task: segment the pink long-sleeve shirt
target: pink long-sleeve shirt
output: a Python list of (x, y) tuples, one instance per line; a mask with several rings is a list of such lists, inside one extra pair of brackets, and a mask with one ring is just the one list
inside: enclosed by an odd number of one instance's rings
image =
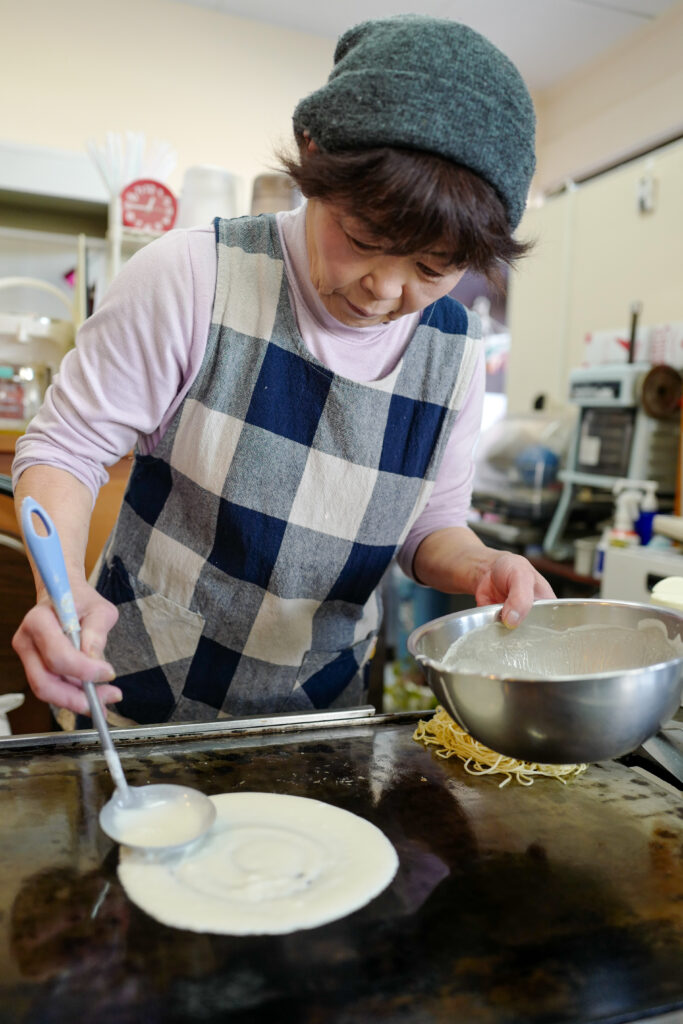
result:
[[(106, 470), (136, 445), (144, 455), (154, 451), (202, 365), (212, 313), (217, 265), (216, 244), (212, 226), (173, 231), (139, 251), (124, 267), (110, 287), (100, 307), (79, 329), (76, 348), (67, 354), (38, 414), (18, 441), (13, 466), (13, 483), (30, 465), (45, 464), (66, 470), (88, 487), (94, 497), (109, 477)], [(391, 372), (409, 342), (420, 315), (415, 314), (384, 325), (361, 328), (343, 326), (328, 313), (310, 281), (305, 234), (305, 204), (294, 211), (276, 215), (285, 258), (291, 300), (301, 335), (309, 351), (332, 371), (358, 381), (380, 379)], [(404, 572), (411, 577), (413, 557), (421, 541), (434, 530), (466, 524), (471, 494), (474, 449), (481, 422), (485, 375), (483, 345), (467, 396), (452, 431), (429, 503), (412, 527), (397, 558)]]

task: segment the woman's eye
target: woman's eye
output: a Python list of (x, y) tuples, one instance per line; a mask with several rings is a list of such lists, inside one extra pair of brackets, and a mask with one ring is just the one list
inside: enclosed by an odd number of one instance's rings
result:
[(377, 251), (380, 247), (374, 244), (361, 241), (360, 240), (349, 235), (348, 237), (353, 246), (358, 249), (362, 251)]
[(444, 275), (439, 271), (434, 269), (422, 263), (418, 263), (417, 266), (418, 270), (425, 276), (435, 280), (439, 279)]

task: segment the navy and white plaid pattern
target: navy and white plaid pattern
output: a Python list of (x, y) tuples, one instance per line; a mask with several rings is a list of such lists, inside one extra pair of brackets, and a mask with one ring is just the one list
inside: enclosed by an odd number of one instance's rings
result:
[(97, 587), (119, 607), (120, 617), (106, 648), (125, 698), (116, 711), (136, 721), (199, 720), (254, 713), (353, 705), (363, 701), (365, 666), (373, 650), (382, 614), (376, 587), (430, 495), (443, 451), (471, 378), (477, 348), (467, 311), (452, 299), (441, 300), (426, 311), (402, 360), (387, 379), (362, 384), (332, 373), (307, 352), (293, 317), (274, 216), (216, 221), (218, 271), (212, 323), (202, 368), (154, 455), (137, 455), (119, 519), (105, 551)]

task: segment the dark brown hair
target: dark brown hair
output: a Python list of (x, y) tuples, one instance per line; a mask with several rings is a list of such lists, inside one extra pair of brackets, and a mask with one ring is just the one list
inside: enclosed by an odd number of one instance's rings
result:
[(279, 156), (284, 168), (304, 196), (337, 203), (365, 224), (378, 241), (388, 245), (387, 252), (402, 254), (431, 251), (437, 242), (455, 267), (469, 269), (486, 277), (491, 283), (500, 288), (504, 277), (499, 264), (511, 265), (531, 248), (531, 244), (518, 241), (511, 234), (503, 204), (491, 185), (471, 170), (434, 154), (406, 149), (387, 148), (331, 153), (310, 150), (302, 143), (297, 157)]

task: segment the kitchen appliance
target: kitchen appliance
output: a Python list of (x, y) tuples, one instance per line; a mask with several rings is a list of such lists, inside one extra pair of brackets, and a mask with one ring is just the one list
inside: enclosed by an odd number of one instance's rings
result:
[(579, 407), (579, 418), (564, 470), (559, 475), (564, 487), (543, 542), (544, 552), (559, 560), (571, 553), (571, 544), (563, 543), (562, 538), (579, 490), (585, 488), (610, 491), (620, 478), (656, 481), (659, 502), (675, 495), (679, 440), (681, 375), (670, 366), (631, 363), (593, 366), (573, 370), (570, 375), (569, 400)]
[(125, 746), (128, 777), (162, 782), (171, 776), (213, 795), (226, 792), (282, 793), (322, 800), (357, 814), (380, 828), (398, 851), (399, 869), (389, 888), (365, 907), (324, 927), (275, 936), (214, 936), (162, 926), (130, 903), (117, 877), (118, 849), (97, 829), (97, 813), (110, 783), (95, 731), (7, 737), (0, 741), (0, 784), (5, 795), (0, 863), (0, 942), (4, 952), (0, 991), (3, 1019), (21, 1024), (43, 1020), (104, 1020), (218, 1024), (227, 1020), (407, 1024), (449, 1020), (580, 1024), (649, 1020), (683, 1010), (683, 886), (681, 793), (643, 766), (610, 762), (593, 767), (571, 785), (540, 778), (529, 788), (468, 775), (458, 759), (443, 760), (412, 739), (420, 714), (374, 715), (363, 709), (121, 729), (117, 742)]
[(0, 290), (29, 287), (47, 292), (58, 298), (69, 313), (70, 319), (59, 319), (36, 315), (30, 312), (0, 312), (0, 430), (23, 431), (40, 406), (46, 391), (64, 355), (73, 344), (75, 335), (74, 310), (68, 298), (59, 288), (43, 280), (21, 277), (0, 278)]
[[(623, 668), (623, 658), (617, 635), (604, 632), (601, 646), (577, 646), (578, 657), (566, 659), (572, 668), (577, 661), (581, 674), (562, 668), (541, 677), (516, 667), (496, 673), (464, 667), (461, 671), (450, 670), (441, 663), (452, 644), (472, 630), (498, 622), (501, 605), (492, 605), (445, 616), (416, 629), (407, 642), (410, 652), (426, 670), (428, 682), (439, 702), (471, 736), (498, 753), (529, 762), (565, 764), (600, 761), (629, 753), (657, 731), (679, 709), (683, 687), (683, 616), (654, 606), (613, 601), (568, 599), (536, 601), (521, 627), (544, 627), (563, 640), (568, 630), (588, 626), (626, 629), (635, 637), (640, 624), (653, 621), (665, 630), (672, 648), (667, 660), (660, 658), (658, 645), (656, 662), (645, 667)], [(637, 650), (641, 666), (648, 656), (643, 630), (643, 655)]]

